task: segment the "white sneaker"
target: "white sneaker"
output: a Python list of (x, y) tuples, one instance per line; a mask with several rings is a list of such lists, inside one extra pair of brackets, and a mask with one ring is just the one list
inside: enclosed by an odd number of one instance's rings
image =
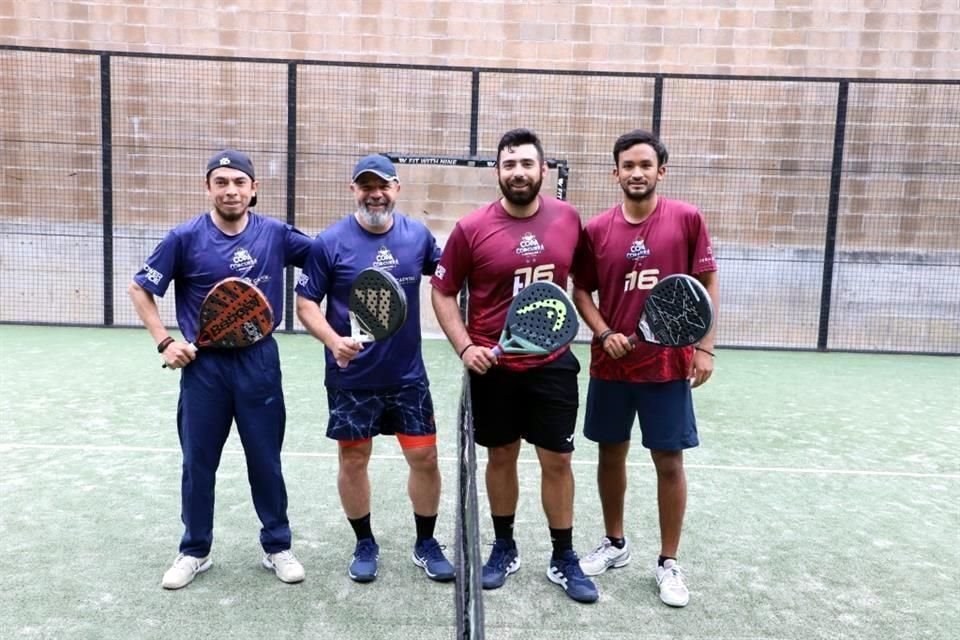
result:
[(622, 549), (613, 546), (609, 538), (605, 536), (598, 547), (589, 554), (580, 560), (580, 568), (586, 576), (594, 576), (602, 574), (609, 568), (620, 568), (626, 566), (630, 561), (630, 553), (628, 540), (624, 539), (625, 544)]
[(657, 566), (655, 573), (661, 599), (665, 604), (675, 607), (685, 607), (689, 601), (689, 591), (684, 581), (684, 577), (681, 567), (672, 559), (667, 559), (662, 566)]
[(166, 589), (179, 589), (189, 584), (200, 573), (207, 571), (212, 565), (209, 555), (203, 558), (198, 558), (180, 553), (173, 564), (164, 574), (162, 580), (162, 587)]
[(290, 550), (285, 550), (280, 552), (265, 555), (262, 561), (263, 567), (274, 571), (279, 579), (286, 583), (297, 583), (305, 580), (305, 571), (302, 565)]

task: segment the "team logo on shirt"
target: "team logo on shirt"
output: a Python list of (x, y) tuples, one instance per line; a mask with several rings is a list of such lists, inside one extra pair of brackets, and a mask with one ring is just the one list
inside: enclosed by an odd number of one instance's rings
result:
[(544, 245), (538, 241), (535, 235), (531, 232), (527, 232), (521, 237), (519, 246), (516, 250), (516, 254), (525, 257), (534, 257), (542, 253), (545, 249)]
[(638, 237), (627, 251), (626, 258), (629, 260), (638, 260), (646, 257), (650, 255), (650, 250), (645, 245), (643, 238)]
[(378, 268), (390, 270), (397, 266), (399, 262), (393, 255), (387, 247), (381, 246), (378, 251), (373, 263), (373, 266)]
[(231, 262), (231, 270), (239, 272), (245, 272), (250, 270), (256, 265), (257, 261), (245, 248), (239, 248), (234, 252)]

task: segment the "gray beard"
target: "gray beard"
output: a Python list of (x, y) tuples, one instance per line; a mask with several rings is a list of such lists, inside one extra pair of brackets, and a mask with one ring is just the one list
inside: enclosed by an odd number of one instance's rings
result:
[(368, 210), (365, 205), (360, 204), (357, 211), (364, 223), (370, 227), (379, 228), (385, 227), (389, 223), (393, 210), (393, 206), (389, 207), (382, 212), (373, 213)]

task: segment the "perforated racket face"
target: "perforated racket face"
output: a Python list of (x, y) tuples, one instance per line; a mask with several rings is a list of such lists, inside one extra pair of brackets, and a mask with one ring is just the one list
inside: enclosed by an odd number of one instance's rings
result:
[(713, 307), (707, 291), (699, 281), (692, 277), (682, 274), (676, 274), (664, 278), (651, 290), (645, 303), (638, 327), (638, 333), (645, 341), (666, 346), (677, 347), (687, 346), (698, 342), (709, 332), (713, 319)]
[(201, 303), (199, 332), (195, 344), (199, 347), (237, 348), (251, 345), (270, 334), (274, 327), (274, 316), (269, 302), (265, 296), (258, 288), (247, 281), (237, 278), (228, 278), (216, 284)]
[(579, 324), (575, 310), (563, 289), (551, 282), (535, 282), (521, 290), (514, 299), (508, 311), (505, 327), (506, 341), (502, 343), (503, 351), (510, 353), (551, 353), (568, 344), (577, 335)]
[(362, 330), (369, 334), (372, 339), (377, 340), (386, 338), (397, 332), (406, 320), (407, 312), (407, 302), (405, 294), (401, 286), (391, 274), (378, 268), (372, 267), (360, 272), (352, 284), (348, 302), (348, 310), (353, 313)]

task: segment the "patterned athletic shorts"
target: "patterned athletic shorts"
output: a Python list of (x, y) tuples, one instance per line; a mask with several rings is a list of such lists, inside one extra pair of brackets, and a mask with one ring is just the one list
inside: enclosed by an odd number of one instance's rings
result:
[(382, 390), (365, 390), (327, 389), (329, 412), (327, 437), (340, 441), (360, 441), (369, 439), (377, 435), (403, 434), (409, 436), (428, 436), (436, 434), (433, 404), (428, 384), (425, 380), (414, 384)]

